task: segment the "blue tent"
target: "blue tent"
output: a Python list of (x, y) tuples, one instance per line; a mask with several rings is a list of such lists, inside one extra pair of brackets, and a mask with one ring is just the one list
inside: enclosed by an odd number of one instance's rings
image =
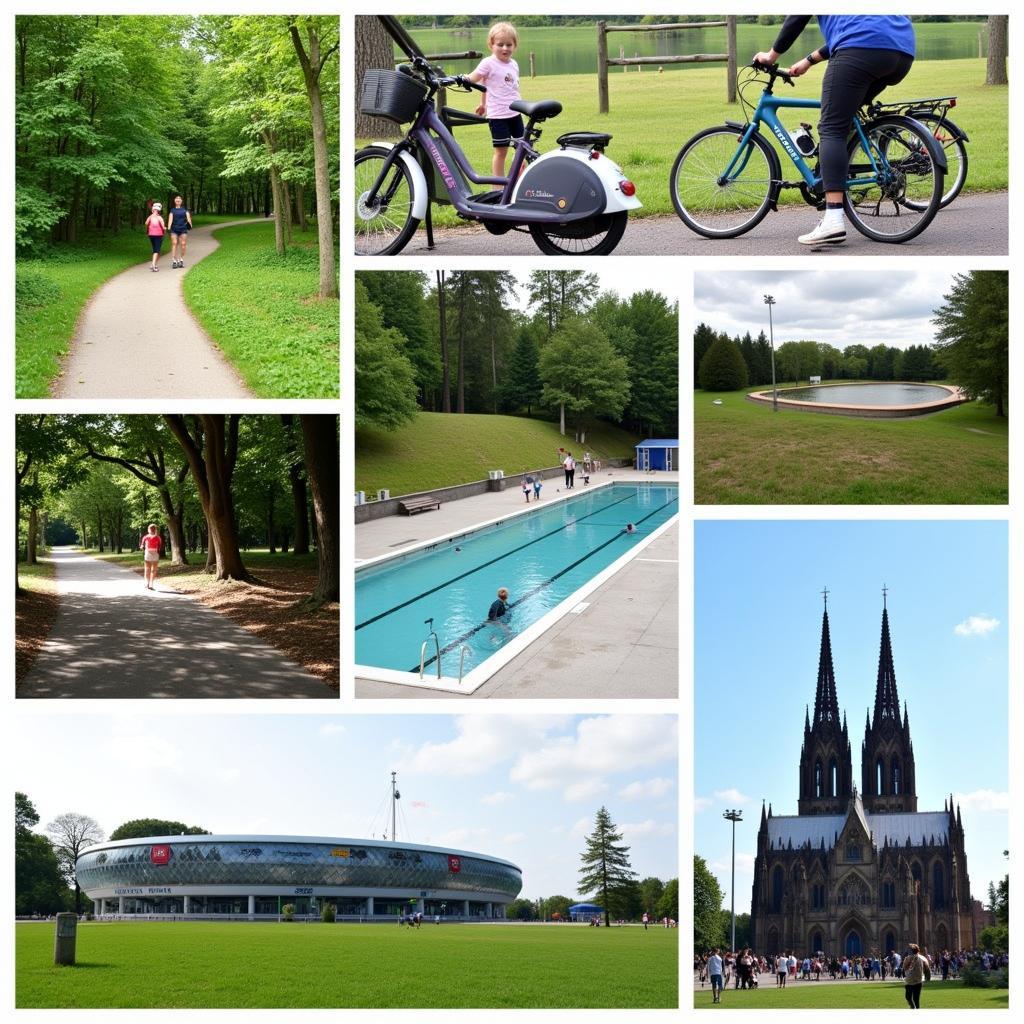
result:
[(571, 905), (568, 909), (571, 920), (586, 920), (603, 913), (603, 908), (595, 904), (589, 903), (578, 903), (580, 904)]
[(678, 457), (677, 452), (679, 445), (679, 439), (647, 439), (635, 446), (636, 452), (635, 469), (642, 471), (654, 470), (665, 471), (673, 471), (678, 470)]

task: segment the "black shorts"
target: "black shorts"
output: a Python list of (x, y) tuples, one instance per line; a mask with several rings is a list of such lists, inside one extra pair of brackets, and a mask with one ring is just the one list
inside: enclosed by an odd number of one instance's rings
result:
[(492, 119), (488, 121), (492, 138), (492, 143), (495, 148), (504, 147), (509, 147), (513, 139), (523, 138), (525, 134), (525, 126), (521, 115), (518, 114), (512, 117), (496, 119)]
[(162, 250), (163, 235), (149, 235), (153, 253), (158, 253)]

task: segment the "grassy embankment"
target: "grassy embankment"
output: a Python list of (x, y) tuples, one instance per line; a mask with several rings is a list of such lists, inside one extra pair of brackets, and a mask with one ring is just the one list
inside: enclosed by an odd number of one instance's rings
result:
[(184, 281), (184, 298), (206, 332), (216, 342), (256, 396), (262, 398), (337, 398), (339, 393), (339, 300), (322, 300), (317, 297), (319, 276), (316, 228), (301, 233), (294, 230), (294, 243), (283, 258), (275, 253), (269, 227), (253, 225), (216, 232), (220, 248), (187, 272)]
[(579, 457), (587, 450), (597, 459), (633, 458), (635, 445), (641, 438), (600, 422), (587, 431), (585, 444), (575, 444), (572, 434), (559, 435), (557, 423), (524, 417), (490, 415), (419, 413), (413, 422), (396, 431), (357, 430), (355, 441), (355, 486), (373, 496), (379, 488), (388, 488), (394, 496), (488, 478), (488, 470), (501, 469), (508, 475), (555, 466), (559, 463), (558, 447), (565, 447)]
[[(634, 182), (644, 207), (631, 217), (673, 213), (668, 185), (672, 164), (683, 143), (703, 128), (744, 117), (740, 105), (726, 103), (724, 66), (715, 65), (679, 73), (609, 73), (610, 111), (606, 116), (597, 114), (597, 75), (549, 75), (520, 81), (525, 100), (552, 98), (563, 103), (563, 113), (546, 124), (540, 150), (553, 149), (555, 137), (569, 130), (593, 130), (614, 135), (608, 154)], [(1008, 188), (1008, 89), (984, 86), (985, 60), (917, 61), (904, 83), (883, 93), (883, 101), (958, 94), (959, 100), (951, 118), (968, 133), (969, 170), (964, 192), (985, 192)], [(490, 167), (491, 142), (486, 126), (456, 129), (456, 137), (476, 168)], [(793, 90), (780, 85), (786, 96), (819, 97), (823, 68), (811, 71)], [(817, 123), (816, 111), (781, 112), (783, 122), (795, 128), (801, 119)], [(434, 207), (437, 224), (459, 224), (450, 207)], [(461, 109), (472, 109), (473, 103), (454, 90), (449, 93), (449, 104)], [(783, 191), (781, 203), (803, 203), (796, 190)], [(783, 154), (784, 173), (795, 179), (797, 171)], [(760, 90), (752, 85), (746, 94), (756, 103)]]
[[(38, 258), (18, 260), (16, 264), (16, 398), (48, 398), (50, 384), (59, 372), (61, 360), (66, 354), (80, 314), (90, 296), (106, 281), (134, 265), (149, 261), (148, 244), (141, 229), (113, 235), (88, 234), (80, 242), (56, 244)], [(236, 215), (194, 217), (195, 226), (241, 219)]]
[(675, 1008), (678, 1004), (678, 930), (514, 925), (428, 925), (416, 930), (383, 925), (180, 922), (86, 923), (79, 927), (76, 967), (55, 967), (52, 962), (53, 924), (22, 923), (16, 926), (16, 1007), (75, 1007), (190, 1008), (236, 1007), (463, 1008)]
[(1002, 504), (1008, 501), (1008, 420), (996, 417), (992, 407), (974, 402), (928, 416), (893, 419), (872, 419), (791, 411), (774, 413), (770, 407), (745, 400), (745, 393), (756, 389), (714, 394), (698, 390), (694, 393), (694, 474), (695, 502), (704, 504)]

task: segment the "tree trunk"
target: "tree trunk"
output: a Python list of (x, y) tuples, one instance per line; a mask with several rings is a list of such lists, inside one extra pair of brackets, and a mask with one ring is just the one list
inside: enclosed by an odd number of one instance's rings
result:
[(315, 605), (339, 601), (340, 579), (340, 458), (336, 417), (329, 415), (300, 415), (304, 444), (306, 470), (312, 491), (317, 535), (318, 571), (316, 586), (310, 600)]
[(300, 232), (305, 232), (307, 229), (306, 210), (304, 190), (303, 182), (297, 181), (295, 191), (295, 209), (296, 219)]
[(269, 553), (276, 553), (275, 536), (275, 504), (274, 485), (269, 485), (267, 491), (266, 524), (267, 544)]
[(465, 414), (465, 294), (467, 283), (464, 271), (459, 282), (459, 327), (457, 359), (456, 406), (456, 413)]
[(314, 161), (320, 278), (319, 294), (321, 298), (333, 298), (339, 295), (336, 279), (333, 243), (333, 229), (327, 141), (322, 99), (319, 84), (319, 77), (326, 62), (336, 52), (336, 45), (321, 55), (319, 38), (313, 26), (307, 26), (308, 56), (304, 50), (297, 26), (293, 24), (290, 28), (291, 37), (302, 69), (312, 117)]
[(176, 509), (168, 487), (159, 487), (159, 493), (169, 537), (171, 557), (170, 564), (175, 565), (188, 565), (186, 553), (181, 509)]
[(1008, 49), (1008, 15), (988, 15), (988, 53), (985, 85), (1007, 85), (1008, 81), (1006, 65)]
[(307, 504), (308, 500), (306, 480), (303, 474), (303, 465), (298, 455), (295, 439), (293, 420), (291, 414), (283, 414), (281, 418), (284, 428), (286, 448), (289, 456), (288, 472), (293, 505), (293, 515), (295, 526), (295, 534), (293, 550), (296, 555), (305, 555), (309, 553), (309, 535), (307, 527)]
[(280, 178), (278, 170), (272, 163), (270, 170), (270, 178), (272, 197), (275, 237), (275, 247), (278, 255), (283, 255), (285, 251), (284, 219), (287, 215), (287, 210), (283, 206)]
[(287, 181), (284, 177), (280, 177), (280, 182), (283, 212), (282, 218), (285, 241), (285, 245), (291, 245), (293, 240), (292, 231), (292, 207), (291, 192)]
[(26, 543), (26, 557), (25, 561), (27, 565), (33, 565), (37, 564), (38, 511), (34, 506), (30, 509), (29, 516)]
[(445, 277), (445, 271), (436, 271), (438, 291), (439, 329), (442, 369), (442, 412), (451, 414), (451, 390), (447, 327)]
[(364, 115), (359, 111), (363, 77), (366, 71), (372, 69), (394, 69), (394, 63), (392, 39), (377, 16), (356, 16), (355, 21), (355, 78), (355, 137), (364, 140), (399, 138), (401, 128), (390, 120)]

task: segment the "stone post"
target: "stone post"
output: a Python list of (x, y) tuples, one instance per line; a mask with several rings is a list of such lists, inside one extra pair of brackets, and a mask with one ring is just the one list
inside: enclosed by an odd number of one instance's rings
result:
[(56, 925), (54, 951), (54, 965), (74, 965), (76, 961), (77, 914), (69, 912), (61, 912), (56, 915)]

